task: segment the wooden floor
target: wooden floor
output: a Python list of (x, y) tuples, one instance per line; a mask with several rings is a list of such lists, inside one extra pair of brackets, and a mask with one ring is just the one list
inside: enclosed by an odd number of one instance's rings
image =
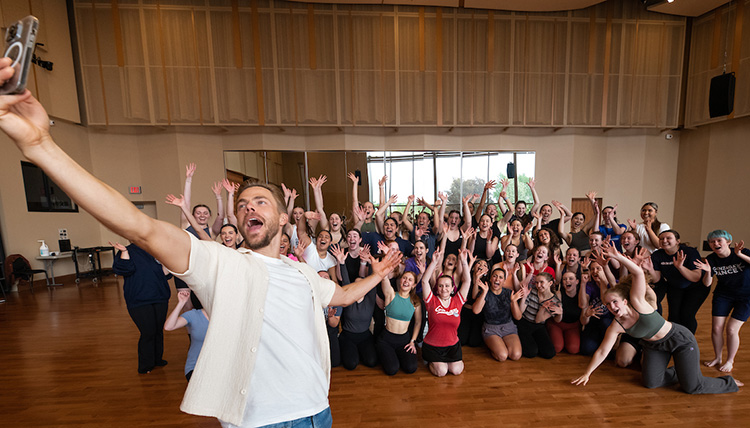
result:
[[(180, 413), (179, 406), (186, 384), (183, 373), (188, 341), (185, 330), (165, 333), (165, 357), (170, 365), (141, 376), (136, 371), (137, 330), (127, 313), (120, 283), (110, 277), (96, 287), (90, 281), (48, 290), (39, 286), (33, 296), (25, 286), (19, 293), (11, 293), (7, 302), (0, 305), (0, 426), (77, 427), (219, 427), (215, 420)], [(385, 376), (380, 369), (359, 368), (350, 372), (340, 368), (333, 369), (330, 399), (335, 426), (380, 427), (390, 426), (468, 427), (523, 426), (596, 426), (622, 424), (637, 426), (749, 426), (750, 398), (745, 387), (739, 393), (716, 396), (691, 396), (670, 388), (651, 390), (641, 387), (639, 371), (616, 368), (610, 361), (601, 366), (587, 387), (573, 387), (568, 381), (582, 373), (588, 361), (586, 357), (562, 354), (551, 360), (532, 359), (500, 363), (492, 361), (484, 349), (464, 348), (465, 374), (437, 379), (422, 365), (414, 375)], [(698, 340), (705, 359), (712, 355), (710, 340), (710, 300), (699, 312)], [(750, 334), (746, 328), (734, 373), (740, 380), (750, 381)], [(706, 376), (718, 376), (716, 369), (702, 368)]]

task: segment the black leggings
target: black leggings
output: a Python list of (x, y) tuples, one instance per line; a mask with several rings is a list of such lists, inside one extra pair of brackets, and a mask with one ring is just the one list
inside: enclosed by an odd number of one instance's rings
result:
[(702, 282), (696, 282), (683, 289), (672, 287), (668, 288), (667, 293), (668, 309), (668, 321), (680, 324), (686, 327), (694, 335), (697, 328), (696, 314), (710, 293), (710, 287), (703, 286)]
[(384, 370), (387, 375), (394, 375), (398, 372), (399, 368), (408, 374), (414, 373), (417, 369), (417, 355), (410, 352), (405, 349), (411, 340), (409, 332), (398, 335), (390, 332), (385, 328), (376, 341), (376, 348), (378, 356)]
[(327, 325), (327, 319), (326, 324), (329, 342), (330, 355), (331, 367), (337, 367), (341, 365), (341, 354), (338, 334), (339, 330), (339, 327), (332, 327), (329, 325)]
[(461, 320), (457, 332), (461, 345), (473, 347), (481, 346), (483, 344), (482, 327), (484, 323), (484, 318), (483, 314), (474, 314), (471, 308), (464, 306), (461, 311)]
[(344, 367), (349, 370), (355, 369), (360, 361), (367, 367), (374, 367), (377, 363), (377, 354), (375, 346), (375, 339), (368, 329), (361, 333), (355, 333), (343, 330), (339, 337), (339, 342), (341, 354), (341, 361)]
[(537, 356), (547, 359), (553, 358), (556, 354), (555, 348), (544, 323), (534, 323), (522, 318), (517, 322), (518, 334), (522, 347), (522, 353), (525, 358), (533, 358)]
[(140, 337), (138, 343), (138, 373), (144, 373), (149, 372), (158, 364), (162, 362), (163, 352), (163, 328), (167, 316), (168, 306), (168, 302), (151, 304), (128, 309), (129, 315), (136, 325), (140, 332)]

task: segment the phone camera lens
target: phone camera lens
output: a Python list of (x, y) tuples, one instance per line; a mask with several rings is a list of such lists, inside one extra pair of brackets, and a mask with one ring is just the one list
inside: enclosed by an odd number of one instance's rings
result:
[(7, 40), (10, 41), (16, 37), (17, 35), (17, 25), (13, 24), (15, 25), (10, 26), (8, 30), (8, 35)]

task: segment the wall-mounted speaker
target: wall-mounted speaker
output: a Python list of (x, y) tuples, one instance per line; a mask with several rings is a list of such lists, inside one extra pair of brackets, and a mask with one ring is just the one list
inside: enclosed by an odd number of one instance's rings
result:
[(507, 178), (511, 179), (516, 177), (516, 168), (514, 164), (514, 163), (511, 162), (507, 164)]
[(709, 97), (709, 113), (711, 118), (729, 115), (733, 110), (734, 99), (736, 78), (734, 72), (722, 74), (711, 79)]

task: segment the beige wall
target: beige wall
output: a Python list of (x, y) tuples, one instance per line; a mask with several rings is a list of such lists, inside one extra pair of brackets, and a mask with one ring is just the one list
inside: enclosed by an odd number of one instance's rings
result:
[[(163, 203), (166, 193), (182, 193), (185, 163), (196, 162), (198, 167), (193, 183), (193, 203), (207, 203), (214, 211), (215, 201), (210, 185), (224, 176), (223, 150), (340, 150), (520, 150), (536, 152), (536, 174), (541, 201), (557, 199), (569, 204), (572, 197), (582, 197), (587, 190), (598, 190), (606, 204), (619, 204), (619, 219), (638, 218), (639, 208), (644, 201), (656, 201), (661, 207), (658, 217), (672, 224), (678, 173), (679, 137), (667, 142), (661, 135), (518, 135), (498, 134), (493, 131), (478, 135), (426, 134), (407, 134), (377, 131), (377, 135), (340, 133), (332, 136), (321, 135), (257, 134), (241, 136), (192, 133), (179, 130), (156, 131), (146, 134), (95, 131), (68, 124), (58, 124), (53, 130), (53, 137), (82, 165), (134, 202), (155, 201), (158, 219), (178, 224), (178, 209)], [(37, 239), (46, 239), (56, 251), (57, 228), (67, 228), (73, 244), (81, 246), (105, 245), (111, 239), (123, 240), (99, 225), (87, 213), (27, 213), (20, 167), (21, 155), (3, 138), (4, 155), (0, 161), (2, 182), (0, 189), (1, 222), (7, 253), (21, 253), (32, 259), (38, 248)], [(329, 176), (327, 210), (348, 210), (350, 198), (342, 154), (310, 153), (310, 174), (317, 175), (325, 173)], [(723, 179), (713, 179), (707, 185), (707, 201), (720, 208), (714, 213), (711, 205), (706, 204), (707, 217), (733, 216), (733, 211), (726, 214), (719, 203), (725, 175), (722, 163), (738, 161), (722, 140), (713, 142), (709, 167), (716, 167)], [(297, 176), (295, 159), (300, 160), (301, 154), (284, 155), (284, 176)], [(366, 176), (364, 156), (347, 155), (346, 159), (348, 170), (360, 169)], [(72, 273), (72, 262), (61, 261), (55, 266), (58, 274)], [(143, 189), (142, 195), (127, 195), (128, 186), (139, 186)], [(360, 201), (367, 198), (367, 183), (360, 188)], [(721, 222), (740, 231), (739, 220), (734, 223)], [(733, 136), (733, 129), (730, 122), (724, 134)], [(692, 133), (685, 144), (693, 145)]]
[(741, 118), (704, 126), (694, 130), (684, 131), (680, 143), (680, 152), (678, 180), (675, 206), (676, 214), (675, 223), (682, 235), (695, 245), (699, 246), (709, 232), (716, 229), (727, 229), (736, 239), (750, 240), (750, 224), (747, 220), (747, 214), (750, 210), (750, 199), (747, 194), (750, 187), (750, 170), (748, 166), (750, 159), (750, 146), (747, 142), (750, 129), (750, 118)]

